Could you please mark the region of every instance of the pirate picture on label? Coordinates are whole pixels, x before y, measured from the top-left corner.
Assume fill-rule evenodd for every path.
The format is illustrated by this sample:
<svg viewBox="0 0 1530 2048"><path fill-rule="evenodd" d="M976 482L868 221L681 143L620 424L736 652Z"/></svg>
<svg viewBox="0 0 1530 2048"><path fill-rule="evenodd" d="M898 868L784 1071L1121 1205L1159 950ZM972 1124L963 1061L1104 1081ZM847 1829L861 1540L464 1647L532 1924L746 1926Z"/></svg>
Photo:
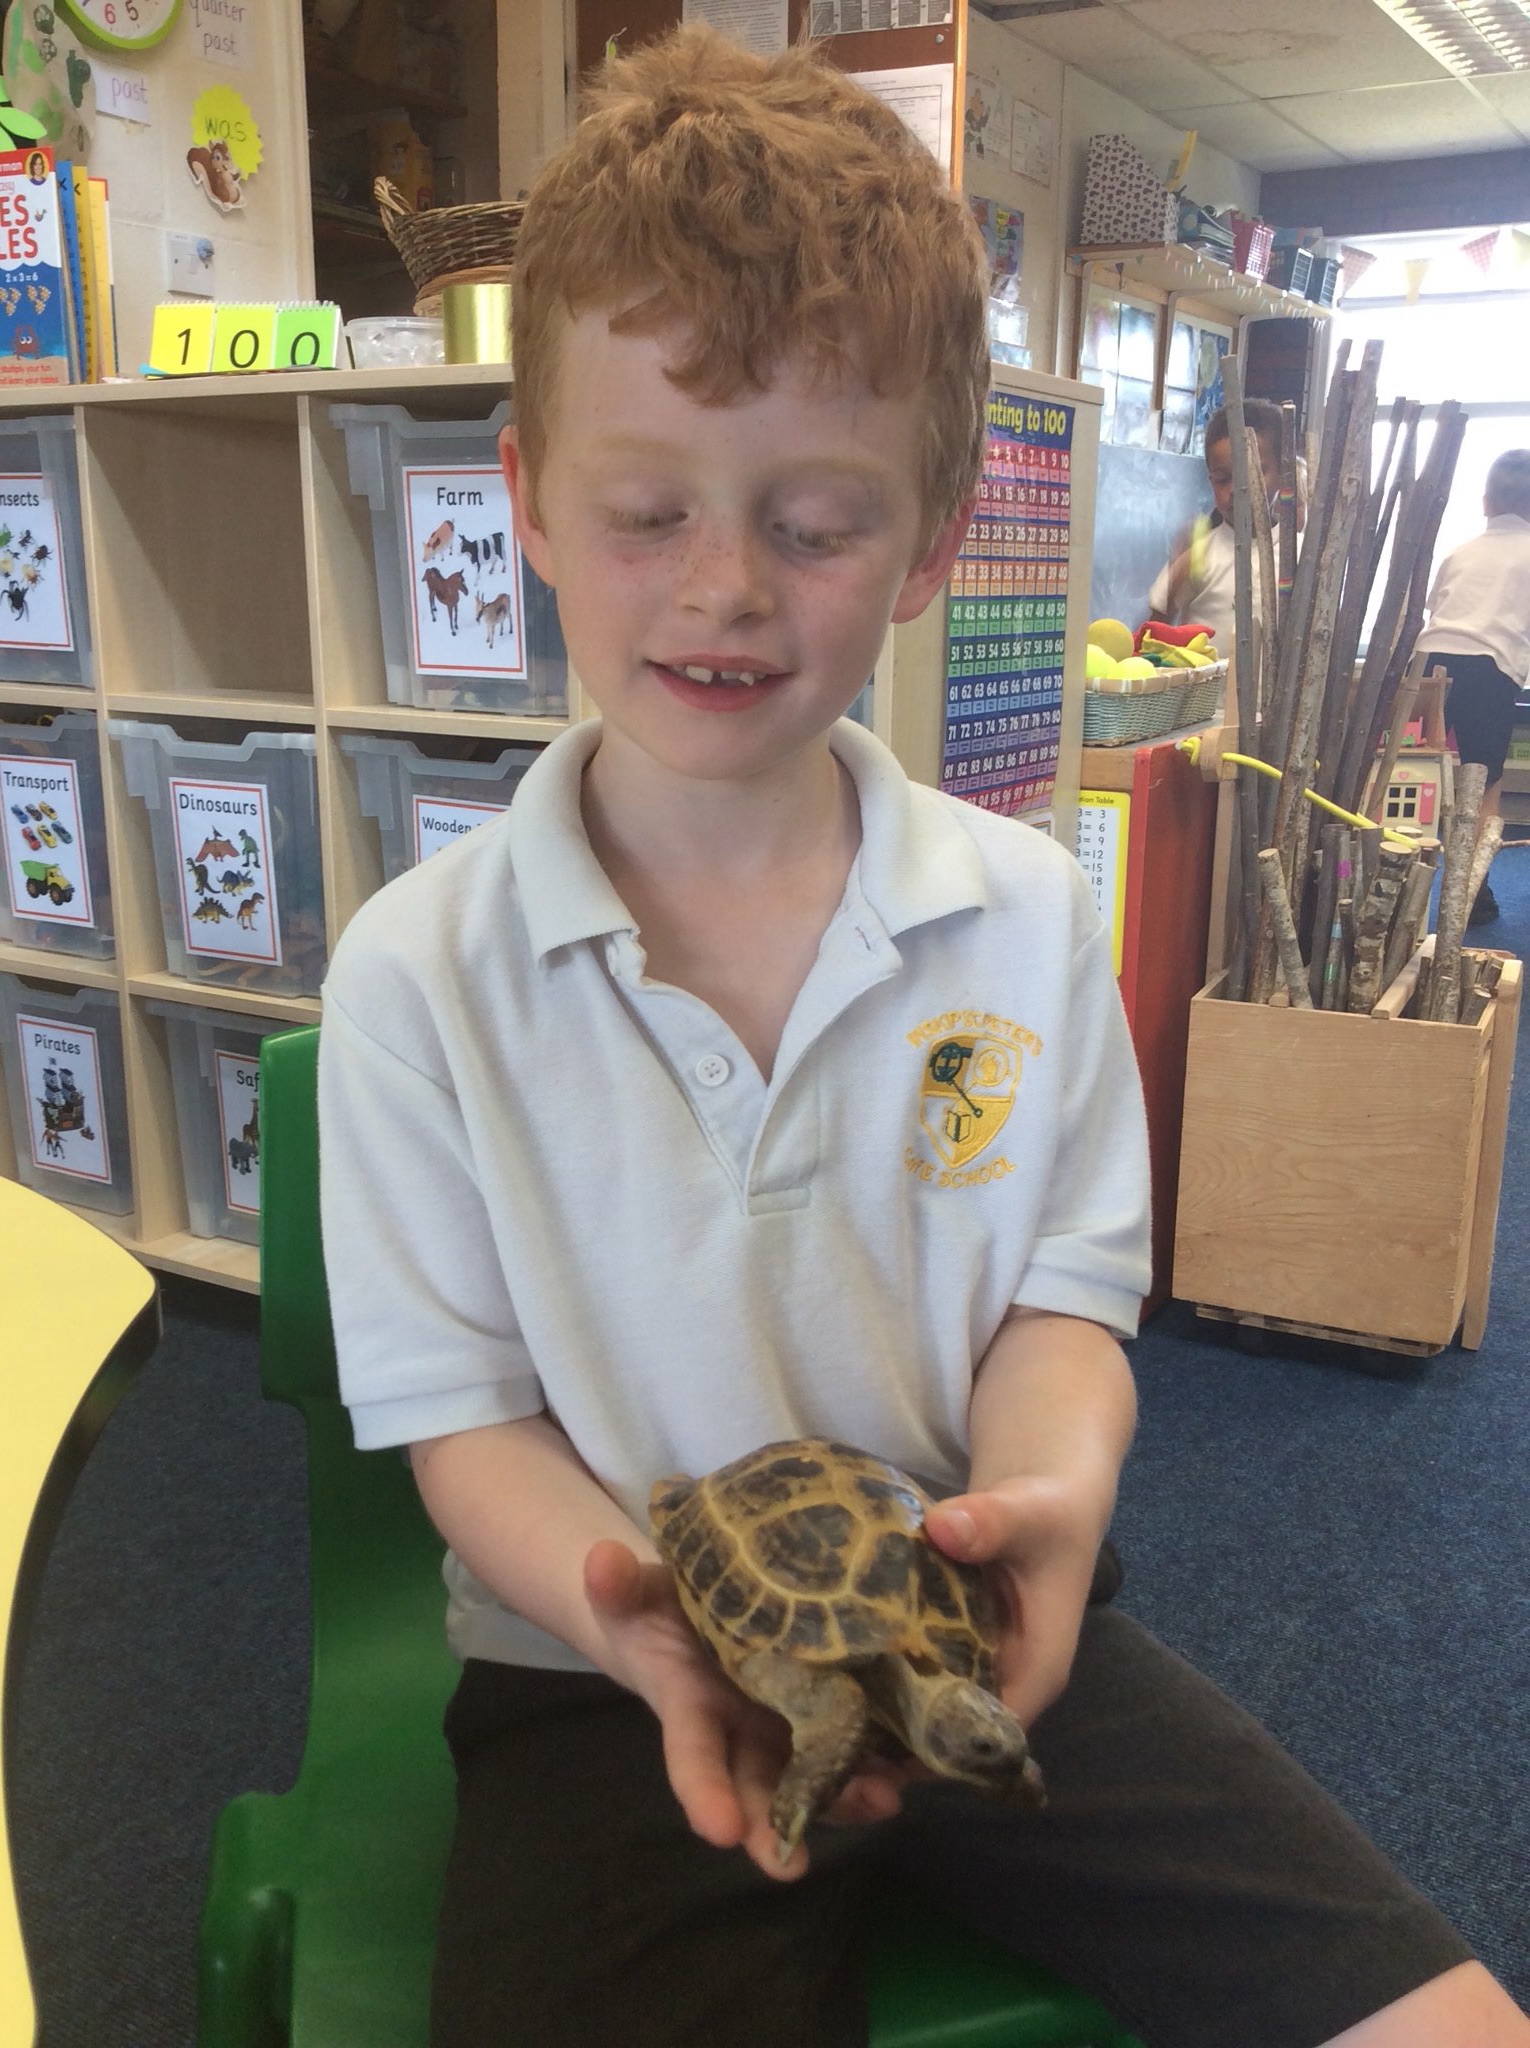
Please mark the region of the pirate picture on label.
<svg viewBox="0 0 1530 2048"><path fill-rule="evenodd" d="M259 1080L258 1055L248 1057L216 1051L219 1117L226 1204L232 1210L251 1215L258 1214L260 1199Z"/></svg>
<svg viewBox="0 0 1530 2048"><path fill-rule="evenodd" d="M938 1040L927 1055L921 1089L920 1124L942 1160L950 1167L962 1167L986 1149L1004 1128L1013 1107L1019 1076L1019 1051L1004 1040L979 1034L959 1034Z"/></svg>
<svg viewBox="0 0 1530 2048"><path fill-rule="evenodd" d="M51 480L41 474L0 474L0 645L41 649L72 650L74 646L59 525Z"/></svg>
<svg viewBox="0 0 1530 2048"><path fill-rule="evenodd" d="M83 850L84 839L75 765L70 759L0 755L0 833L3 837L5 870L11 908L16 917L90 927L95 923Z"/></svg>
<svg viewBox="0 0 1530 2048"><path fill-rule="evenodd" d="M413 801L415 861L422 862L503 813L509 806L477 803L457 800L440 801L416 795Z"/></svg>
<svg viewBox="0 0 1530 2048"><path fill-rule="evenodd" d="M522 613L521 555L514 536L509 493L502 471L495 467L404 469L406 533L410 566L415 668L420 674L473 674L512 679L524 678L528 672Z"/></svg>
<svg viewBox="0 0 1530 2048"><path fill-rule="evenodd" d="M171 779L170 787L177 843L182 924L188 952L280 964L282 956L277 894L269 856L271 838L265 785Z"/></svg>
<svg viewBox="0 0 1530 2048"><path fill-rule="evenodd" d="M23 1063L33 1164L80 1179L110 1183L111 1170L102 1117L100 1069L95 1029L24 1014L17 1021Z"/></svg>

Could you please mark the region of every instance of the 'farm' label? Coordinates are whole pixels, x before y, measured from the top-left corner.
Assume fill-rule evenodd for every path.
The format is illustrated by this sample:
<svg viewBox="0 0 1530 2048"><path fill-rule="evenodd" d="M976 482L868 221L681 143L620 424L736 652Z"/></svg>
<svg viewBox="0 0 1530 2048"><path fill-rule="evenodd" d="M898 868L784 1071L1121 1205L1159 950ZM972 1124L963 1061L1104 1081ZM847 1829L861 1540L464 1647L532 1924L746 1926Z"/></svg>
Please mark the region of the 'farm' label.
<svg viewBox="0 0 1530 2048"><path fill-rule="evenodd" d="M521 597L521 556L514 534L508 485L497 467L404 468L404 507L410 578L414 665L418 673L521 679L528 675Z"/></svg>

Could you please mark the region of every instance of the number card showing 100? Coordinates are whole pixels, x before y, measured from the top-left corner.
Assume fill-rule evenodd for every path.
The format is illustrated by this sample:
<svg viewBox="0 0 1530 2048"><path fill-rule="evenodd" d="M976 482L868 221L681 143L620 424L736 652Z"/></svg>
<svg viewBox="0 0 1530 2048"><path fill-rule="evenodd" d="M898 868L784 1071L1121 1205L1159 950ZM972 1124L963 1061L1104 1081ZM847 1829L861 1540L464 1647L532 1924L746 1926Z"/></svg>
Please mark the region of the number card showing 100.
<svg viewBox="0 0 1530 2048"><path fill-rule="evenodd" d="M244 373L257 371L331 369L337 366L340 308L330 303L298 306L187 304L166 304L156 308L149 361L150 371L167 376Z"/></svg>

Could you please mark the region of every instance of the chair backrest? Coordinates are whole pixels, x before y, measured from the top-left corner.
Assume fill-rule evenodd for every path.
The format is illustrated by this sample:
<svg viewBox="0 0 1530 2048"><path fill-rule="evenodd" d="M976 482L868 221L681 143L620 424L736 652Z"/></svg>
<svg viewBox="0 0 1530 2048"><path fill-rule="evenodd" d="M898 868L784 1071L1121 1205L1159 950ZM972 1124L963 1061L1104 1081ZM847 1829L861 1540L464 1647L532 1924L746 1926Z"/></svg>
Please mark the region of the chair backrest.
<svg viewBox="0 0 1530 2048"><path fill-rule="evenodd" d="M320 1228L317 1082L319 1030L316 1026L268 1036L262 1043L260 1066L262 1147L261 1260L261 1380L266 1397L300 1405L304 1399L338 1400L337 1372Z"/></svg>

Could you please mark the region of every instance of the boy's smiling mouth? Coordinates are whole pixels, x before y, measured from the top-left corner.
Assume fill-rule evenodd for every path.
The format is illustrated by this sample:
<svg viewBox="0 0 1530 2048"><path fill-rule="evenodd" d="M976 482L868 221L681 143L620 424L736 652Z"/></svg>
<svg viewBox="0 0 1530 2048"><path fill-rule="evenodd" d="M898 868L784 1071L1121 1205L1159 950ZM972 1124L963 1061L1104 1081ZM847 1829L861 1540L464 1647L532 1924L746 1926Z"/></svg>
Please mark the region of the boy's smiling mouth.
<svg viewBox="0 0 1530 2048"><path fill-rule="evenodd" d="M716 658L709 660L654 661L647 664L668 691L689 705L708 710L742 709L772 694L773 688L786 680L787 672L772 670L757 662Z"/></svg>

